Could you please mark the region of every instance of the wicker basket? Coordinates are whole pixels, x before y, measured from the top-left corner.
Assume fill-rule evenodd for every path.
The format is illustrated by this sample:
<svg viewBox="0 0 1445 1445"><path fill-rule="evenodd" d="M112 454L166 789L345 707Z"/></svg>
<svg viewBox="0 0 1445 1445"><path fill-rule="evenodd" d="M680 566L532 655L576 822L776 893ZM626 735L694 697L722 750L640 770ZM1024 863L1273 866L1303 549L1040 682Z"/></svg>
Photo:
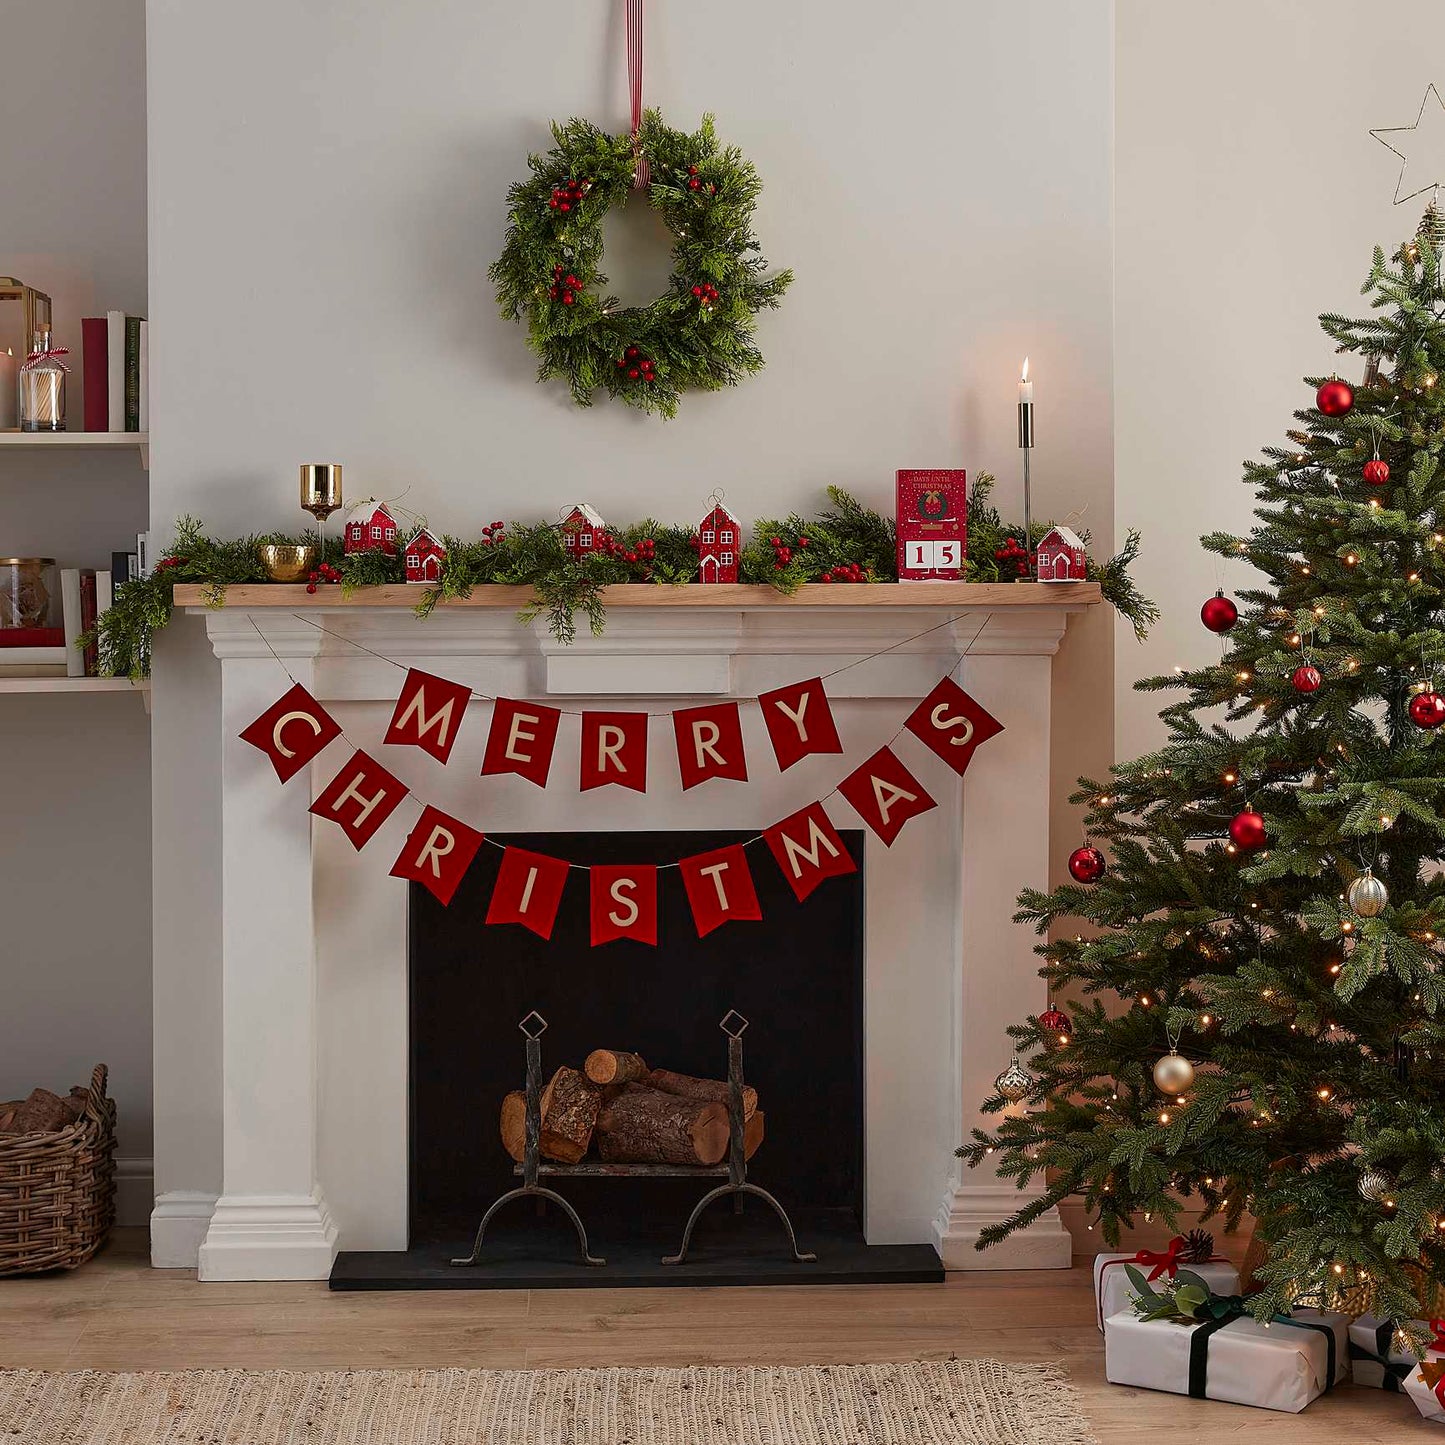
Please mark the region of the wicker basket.
<svg viewBox="0 0 1445 1445"><path fill-rule="evenodd" d="M99 1064L94 1070L84 1111L74 1123L59 1131L0 1136L0 1276L75 1268L89 1259L105 1241L114 1219L114 1160L115 1104L106 1094L107 1067Z"/></svg>

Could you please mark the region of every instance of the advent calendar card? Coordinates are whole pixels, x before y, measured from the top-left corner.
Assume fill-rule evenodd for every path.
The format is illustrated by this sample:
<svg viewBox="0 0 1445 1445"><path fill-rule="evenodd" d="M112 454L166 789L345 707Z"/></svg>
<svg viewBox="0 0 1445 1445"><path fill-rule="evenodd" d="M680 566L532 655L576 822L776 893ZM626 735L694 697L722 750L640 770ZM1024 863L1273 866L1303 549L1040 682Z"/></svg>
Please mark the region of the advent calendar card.
<svg viewBox="0 0 1445 1445"><path fill-rule="evenodd" d="M897 560L899 580L957 580L962 577L966 546L966 515L967 493L966 471L959 469L922 469L897 471Z"/></svg>

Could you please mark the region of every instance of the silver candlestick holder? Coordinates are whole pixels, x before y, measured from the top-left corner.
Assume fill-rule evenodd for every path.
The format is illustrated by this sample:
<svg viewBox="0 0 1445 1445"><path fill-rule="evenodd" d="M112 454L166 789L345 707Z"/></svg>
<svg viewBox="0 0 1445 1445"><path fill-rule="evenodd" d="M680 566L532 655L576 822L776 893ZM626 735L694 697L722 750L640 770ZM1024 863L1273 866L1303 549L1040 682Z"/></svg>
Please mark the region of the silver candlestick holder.
<svg viewBox="0 0 1445 1445"><path fill-rule="evenodd" d="M1030 465L1031 451L1034 445L1034 403L1030 400L1018 402L1018 445L1022 452L1024 520L1025 533L1024 544L1028 565L1028 576L1033 579L1036 570L1035 555L1032 540L1031 484Z"/></svg>

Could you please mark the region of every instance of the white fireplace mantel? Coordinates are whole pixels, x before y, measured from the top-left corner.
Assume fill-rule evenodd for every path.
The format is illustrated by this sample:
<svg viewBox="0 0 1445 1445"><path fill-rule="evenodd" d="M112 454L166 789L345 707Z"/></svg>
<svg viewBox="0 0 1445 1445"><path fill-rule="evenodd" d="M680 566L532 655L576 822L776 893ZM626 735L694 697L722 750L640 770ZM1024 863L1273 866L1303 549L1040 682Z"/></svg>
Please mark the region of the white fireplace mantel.
<svg viewBox="0 0 1445 1445"><path fill-rule="evenodd" d="M202 1226L201 1279L325 1278L337 1249L406 1247L405 884L386 875L406 826L397 815L360 856L306 809L346 756L340 741L286 788L239 735L295 678L331 709L355 745L378 751L405 666L443 674L484 695L671 706L712 698L744 698L811 675L824 675L847 754L809 759L779 776L755 715L745 725L753 781L680 793L668 729L653 727L647 801L577 792L566 719L549 788L477 775L488 704L476 701L447 768L411 749L386 748L386 765L440 806L498 832L576 828L758 828L825 793L897 731L909 707L955 665L959 682L1004 724L960 782L920 748L906 756L941 806L909 824L891 850L869 838L865 866L865 1231L870 1242L934 1242L949 1269L1067 1267L1072 1243L1055 1210L985 1254L972 1249L980 1230L1033 1197L952 1159L1009 1052L1004 1028L1045 1004L1030 933L1010 922L1017 891L1049 881L1050 666L1071 612L1099 601L1094 585L812 587L792 601L758 588L611 588L606 633L563 646L513 615L522 596L500 588L418 619L406 608L418 589L394 587L351 596L286 587L233 588L216 608L195 588L177 588L177 604L201 616L220 669L221 744L222 1192L214 1207L196 1190L161 1194L152 1223L154 1257L179 1264ZM859 826L845 803L828 803L839 825Z"/></svg>

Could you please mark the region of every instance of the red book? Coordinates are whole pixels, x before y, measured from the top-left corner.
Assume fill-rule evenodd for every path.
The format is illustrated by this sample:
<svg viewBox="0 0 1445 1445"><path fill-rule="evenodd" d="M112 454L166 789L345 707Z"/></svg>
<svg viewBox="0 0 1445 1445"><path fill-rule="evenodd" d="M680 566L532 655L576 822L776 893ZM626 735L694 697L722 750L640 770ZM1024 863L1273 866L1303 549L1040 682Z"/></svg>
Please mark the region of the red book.
<svg viewBox="0 0 1445 1445"><path fill-rule="evenodd" d="M92 633L97 623L97 597L96 574L94 569L83 569L80 575L81 601L81 632ZM98 644L93 640L84 650L85 676L98 676Z"/></svg>
<svg viewBox="0 0 1445 1445"><path fill-rule="evenodd" d="M58 647L64 645L64 628L2 628L0 632L0 649L7 648Z"/></svg>
<svg viewBox="0 0 1445 1445"><path fill-rule="evenodd" d="M109 391L107 318L103 316L82 318L84 425L85 432L104 432L108 431L108 395Z"/></svg>

